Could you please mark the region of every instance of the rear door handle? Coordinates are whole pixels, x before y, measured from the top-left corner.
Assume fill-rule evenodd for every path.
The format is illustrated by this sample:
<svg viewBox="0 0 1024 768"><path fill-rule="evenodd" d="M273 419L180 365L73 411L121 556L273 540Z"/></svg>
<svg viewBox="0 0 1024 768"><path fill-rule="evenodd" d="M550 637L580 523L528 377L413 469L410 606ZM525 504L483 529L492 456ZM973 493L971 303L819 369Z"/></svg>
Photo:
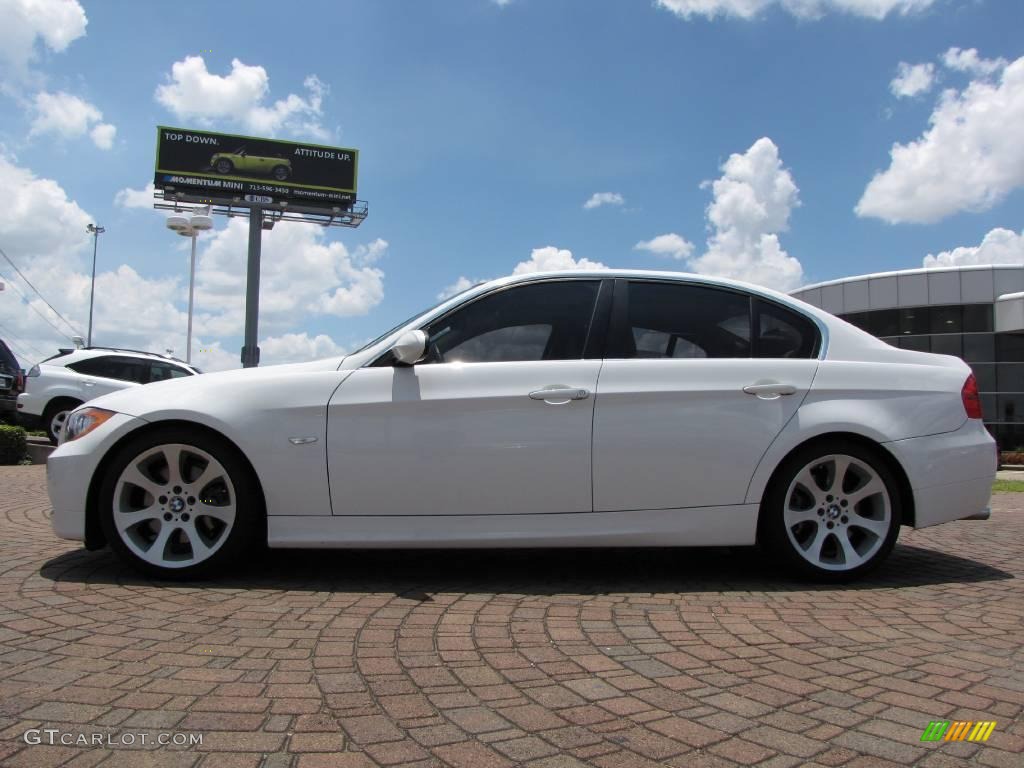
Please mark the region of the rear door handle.
<svg viewBox="0 0 1024 768"><path fill-rule="evenodd" d="M536 390L529 393L530 398L536 400L542 400L550 404L563 404L573 400L579 400L586 399L590 394L587 389L579 388L574 388L555 385Z"/></svg>
<svg viewBox="0 0 1024 768"><path fill-rule="evenodd" d="M760 382L755 384L744 386L743 391L748 394L754 395L763 399L775 399L781 396L786 396L794 394L797 390L796 386L775 382Z"/></svg>

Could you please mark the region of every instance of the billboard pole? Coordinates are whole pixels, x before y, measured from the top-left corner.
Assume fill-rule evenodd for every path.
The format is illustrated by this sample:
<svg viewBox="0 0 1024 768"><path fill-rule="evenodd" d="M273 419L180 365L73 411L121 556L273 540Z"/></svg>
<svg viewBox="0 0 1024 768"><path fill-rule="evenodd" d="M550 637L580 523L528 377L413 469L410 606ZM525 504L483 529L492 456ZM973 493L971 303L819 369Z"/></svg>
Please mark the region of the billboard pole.
<svg viewBox="0 0 1024 768"><path fill-rule="evenodd" d="M254 204L249 209L249 227L244 342L241 352L241 364L246 368L258 366L260 354L258 343L258 329L259 295L262 225L262 207Z"/></svg>

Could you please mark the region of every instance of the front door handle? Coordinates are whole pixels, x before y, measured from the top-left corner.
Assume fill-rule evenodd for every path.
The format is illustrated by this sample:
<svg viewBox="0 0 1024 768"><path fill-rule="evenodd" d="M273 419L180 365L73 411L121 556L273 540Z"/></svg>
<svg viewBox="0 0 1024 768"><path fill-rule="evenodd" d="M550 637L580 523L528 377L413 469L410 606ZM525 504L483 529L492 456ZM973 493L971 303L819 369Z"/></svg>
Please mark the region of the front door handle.
<svg viewBox="0 0 1024 768"><path fill-rule="evenodd" d="M536 400L542 400L550 404L565 404L572 400L579 400L586 399L590 394L588 390L583 388L575 388L558 385L553 385L529 393L530 398Z"/></svg>
<svg viewBox="0 0 1024 768"><path fill-rule="evenodd" d="M754 395L763 399L775 399L781 396L786 396L794 394L797 390L795 386L778 382L759 382L755 384L744 386L743 391L748 394Z"/></svg>

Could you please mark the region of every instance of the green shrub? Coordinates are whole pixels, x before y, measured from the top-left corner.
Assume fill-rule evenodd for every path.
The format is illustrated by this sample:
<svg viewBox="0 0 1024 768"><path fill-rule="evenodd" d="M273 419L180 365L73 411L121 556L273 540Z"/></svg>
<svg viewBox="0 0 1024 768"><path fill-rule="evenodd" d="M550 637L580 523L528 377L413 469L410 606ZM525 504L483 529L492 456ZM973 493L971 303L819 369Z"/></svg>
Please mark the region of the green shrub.
<svg viewBox="0 0 1024 768"><path fill-rule="evenodd" d="M25 430L18 426L0 425L0 465L15 465L19 463L25 458L27 451Z"/></svg>

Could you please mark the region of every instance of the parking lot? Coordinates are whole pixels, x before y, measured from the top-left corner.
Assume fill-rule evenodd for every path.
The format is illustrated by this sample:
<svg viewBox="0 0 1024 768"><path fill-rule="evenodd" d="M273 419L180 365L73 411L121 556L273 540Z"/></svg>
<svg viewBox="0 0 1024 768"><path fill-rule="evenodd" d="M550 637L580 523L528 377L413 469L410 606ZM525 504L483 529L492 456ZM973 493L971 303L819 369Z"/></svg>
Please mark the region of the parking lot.
<svg viewBox="0 0 1024 768"><path fill-rule="evenodd" d="M182 585L150 583L124 567L108 552L89 553L51 534L43 467L0 467L0 763L12 766L346 766L399 765L504 766L797 766L1019 766L1024 764L1024 494L997 494L988 522L961 522L903 535L892 557L875 576L846 589L809 586L780 576L768 560L747 550L420 552L273 552L215 582ZM920 741L923 730L934 720L997 721L987 743ZM159 735L201 734L202 744L154 744ZM25 731L56 731L52 743L26 743ZM97 734L100 744L61 743Z"/></svg>

